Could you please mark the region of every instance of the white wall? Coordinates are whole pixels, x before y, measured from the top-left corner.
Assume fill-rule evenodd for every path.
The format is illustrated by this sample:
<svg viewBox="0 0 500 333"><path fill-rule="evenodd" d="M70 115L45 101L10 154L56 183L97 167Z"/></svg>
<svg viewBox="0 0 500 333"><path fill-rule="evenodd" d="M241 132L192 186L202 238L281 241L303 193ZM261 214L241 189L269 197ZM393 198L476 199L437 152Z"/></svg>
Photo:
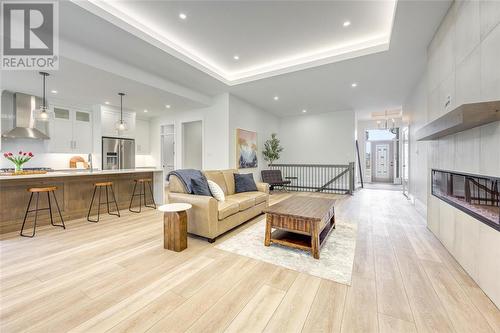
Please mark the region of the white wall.
<svg viewBox="0 0 500 333"><path fill-rule="evenodd" d="M355 113L352 111L339 111L327 113L310 115L307 114L298 116L286 117L280 119L279 136L284 149L282 156L279 162L284 163L332 164L347 164L355 161Z"/></svg>
<svg viewBox="0 0 500 333"><path fill-rule="evenodd" d="M270 138L272 133L278 133L279 129L279 118L252 105L230 94L229 101L229 165L232 169L238 166L236 154L236 128L257 132L258 160L258 167L254 169L240 169L239 173L253 173L256 181L261 180L260 171L267 168L267 163L264 159L262 153L265 141Z"/></svg>
<svg viewBox="0 0 500 333"><path fill-rule="evenodd" d="M176 168L182 168L182 123L193 121L202 120L204 137L203 144L203 169L225 169L229 167L228 147L229 143L228 136L228 114L229 94L222 94L215 97L212 106L205 108L188 111L178 112L174 110L166 111L164 116L152 118L150 122L151 137L150 135L151 154L157 167L161 167L161 126L171 124L175 125L175 132Z"/></svg>
<svg viewBox="0 0 500 333"><path fill-rule="evenodd" d="M422 142L414 142L414 132L425 123L450 111L460 104L481 101L500 100L500 1L495 1L454 2L428 48L428 61L426 73L403 107L403 112L409 116L412 139L410 143L411 158L410 163L410 191L414 197L427 203L427 222L430 229L497 306L500 306L500 285L497 280L500 275L500 233L492 228L469 216L431 195L429 190L430 172L432 168L446 169L500 177L500 121L442 138L436 141ZM449 95L452 103L446 108L445 103Z"/></svg>

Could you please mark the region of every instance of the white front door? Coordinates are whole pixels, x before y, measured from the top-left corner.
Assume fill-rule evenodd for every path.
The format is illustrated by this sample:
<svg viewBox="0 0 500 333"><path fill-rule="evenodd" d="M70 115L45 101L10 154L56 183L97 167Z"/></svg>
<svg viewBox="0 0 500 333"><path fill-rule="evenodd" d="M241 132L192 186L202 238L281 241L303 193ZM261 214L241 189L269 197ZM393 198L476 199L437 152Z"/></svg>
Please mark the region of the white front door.
<svg viewBox="0 0 500 333"><path fill-rule="evenodd" d="M376 148L375 164L376 178L380 180L389 180L390 177L389 172L390 163L389 158L389 144L377 144L375 148Z"/></svg>

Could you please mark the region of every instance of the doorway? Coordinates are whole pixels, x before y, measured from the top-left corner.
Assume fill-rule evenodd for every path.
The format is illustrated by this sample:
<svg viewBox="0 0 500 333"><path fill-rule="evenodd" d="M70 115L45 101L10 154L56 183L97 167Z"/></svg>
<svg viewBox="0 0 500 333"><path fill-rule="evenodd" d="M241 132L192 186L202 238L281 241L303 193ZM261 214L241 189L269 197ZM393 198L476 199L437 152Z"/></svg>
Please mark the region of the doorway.
<svg viewBox="0 0 500 333"><path fill-rule="evenodd" d="M182 168L186 168L199 170L203 170L203 128L202 121L201 120L197 121L186 122L182 123Z"/></svg>
<svg viewBox="0 0 500 333"><path fill-rule="evenodd" d="M373 159L372 164L374 167L372 170L372 182L391 182L392 184L394 178L393 173L393 156L392 141L372 141L371 143L372 151L372 155L371 153Z"/></svg>
<svg viewBox="0 0 500 333"><path fill-rule="evenodd" d="M368 183L397 184L401 184L401 174L400 151L399 128L391 128L389 129L374 129L366 130L365 137L365 175Z"/></svg>
<svg viewBox="0 0 500 333"><path fill-rule="evenodd" d="M174 170L175 170L175 129L173 124L171 125L165 125L161 126L161 153L162 167L165 175Z"/></svg>

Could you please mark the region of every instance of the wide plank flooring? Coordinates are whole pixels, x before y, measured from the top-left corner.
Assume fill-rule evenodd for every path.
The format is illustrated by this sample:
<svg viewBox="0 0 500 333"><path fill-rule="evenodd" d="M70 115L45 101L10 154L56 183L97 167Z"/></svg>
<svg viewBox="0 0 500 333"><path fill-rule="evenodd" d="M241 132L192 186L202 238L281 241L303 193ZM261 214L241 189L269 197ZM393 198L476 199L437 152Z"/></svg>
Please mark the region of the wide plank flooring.
<svg viewBox="0 0 500 333"><path fill-rule="evenodd" d="M337 218L358 223L358 235L351 287L216 249L214 245L195 237L188 237L188 250L178 253L164 250L162 240L162 213L147 209L140 214L124 212L121 218L105 215L98 224L89 223L84 219L67 222L67 230L50 227L40 227L34 239L22 238L16 233L0 235L0 332L293 332L500 332L500 312L425 226L425 221L398 191L364 189L340 200L336 210ZM271 205L293 195L332 195L304 193L279 193L271 195ZM262 219L260 216L217 240L216 244Z"/></svg>

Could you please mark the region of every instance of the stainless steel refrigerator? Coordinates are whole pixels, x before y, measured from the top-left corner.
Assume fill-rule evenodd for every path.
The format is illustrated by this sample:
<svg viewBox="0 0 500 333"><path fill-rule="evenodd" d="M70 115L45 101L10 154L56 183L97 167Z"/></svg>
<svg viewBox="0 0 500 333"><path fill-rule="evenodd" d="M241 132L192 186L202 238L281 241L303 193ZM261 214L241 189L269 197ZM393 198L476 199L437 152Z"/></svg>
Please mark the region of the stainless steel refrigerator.
<svg viewBox="0 0 500 333"><path fill-rule="evenodd" d="M135 169L135 139L127 139L108 137L102 137L102 170L129 169Z"/></svg>

